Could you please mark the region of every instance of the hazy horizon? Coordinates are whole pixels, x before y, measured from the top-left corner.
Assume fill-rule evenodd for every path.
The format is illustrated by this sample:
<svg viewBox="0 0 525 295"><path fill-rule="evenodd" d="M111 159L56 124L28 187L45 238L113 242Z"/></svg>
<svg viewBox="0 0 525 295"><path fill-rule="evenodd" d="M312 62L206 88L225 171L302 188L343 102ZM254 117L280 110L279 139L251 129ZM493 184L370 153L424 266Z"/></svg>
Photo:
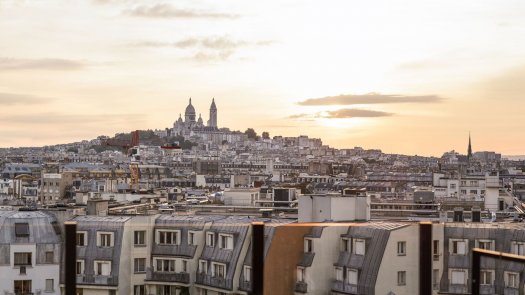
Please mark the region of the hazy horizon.
<svg viewBox="0 0 525 295"><path fill-rule="evenodd" d="M525 31L525 3L520 1L441 1L427 4L412 0L352 2L276 1L254 2L220 1L145 1L123 0L66 1L62 0L40 2L0 0L0 125L0 147L49 145L72 142L139 129L169 128L184 110L190 96L197 112L206 122L212 97L216 99L219 126L243 131L251 127L259 133L266 130L272 135L297 136L302 134L323 139L324 143L337 148L377 148L389 153L428 155L439 156L450 149L466 154L469 131L472 135L473 151L494 151L507 155L523 155L525 132L520 126L525 100L521 97L525 90L525 40L520 38Z"/></svg>

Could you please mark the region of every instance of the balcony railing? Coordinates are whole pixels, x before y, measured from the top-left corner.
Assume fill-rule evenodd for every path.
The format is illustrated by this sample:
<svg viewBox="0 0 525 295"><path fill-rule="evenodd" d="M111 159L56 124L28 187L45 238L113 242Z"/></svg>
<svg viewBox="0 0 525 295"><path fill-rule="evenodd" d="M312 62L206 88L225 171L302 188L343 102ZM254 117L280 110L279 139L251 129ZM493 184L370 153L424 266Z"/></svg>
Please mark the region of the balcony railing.
<svg viewBox="0 0 525 295"><path fill-rule="evenodd" d="M197 273L196 278L196 283L199 284L206 285L223 289L231 290L232 288L232 281L233 280L220 277L214 277L210 275L202 273Z"/></svg>
<svg viewBox="0 0 525 295"><path fill-rule="evenodd" d="M189 284L190 282L190 274L188 273L181 272L177 273L161 272L154 271L154 269L150 268L148 268L146 274L146 280L151 281L172 282L185 284Z"/></svg>
<svg viewBox="0 0 525 295"><path fill-rule="evenodd" d="M295 291L301 293L307 293L308 289L307 283L302 281L297 281L295 285Z"/></svg>
<svg viewBox="0 0 525 295"><path fill-rule="evenodd" d="M252 283L250 281L246 281L242 280L239 285L239 289L245 291L249 292L252 291Z"/></svg>
<svg viewBox="0 0 525 295"><path fill-rule="evenodd" d="M114 286L118 286L118 276L111 276L89 275L77 275L77 284L97 285Z"/></svg>
<svg viewBox="0 0 525 295"><path fill-rule="evenodd" d="M337 280L333 282L332 286L332 290L335 291L345 293L356 294L357 292L357 285L352 284L348 284L342 281L337 281Z"/></svg>

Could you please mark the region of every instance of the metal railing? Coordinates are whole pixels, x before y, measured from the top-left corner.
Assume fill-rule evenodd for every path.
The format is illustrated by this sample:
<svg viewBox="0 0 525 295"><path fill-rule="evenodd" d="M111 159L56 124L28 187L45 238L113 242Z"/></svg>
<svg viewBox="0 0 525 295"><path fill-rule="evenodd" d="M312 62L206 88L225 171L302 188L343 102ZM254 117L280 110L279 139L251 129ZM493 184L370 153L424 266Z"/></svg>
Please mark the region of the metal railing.
<svg viewBox="0 0 525 295"><path fill-rule="evenodd" d="M222 277L214 276L212 276L208 274L201 273L197 273L196 278L196 283L199 284L206 285L218 288L224 289L231 290L233 286L232 281L231 279L227 279Z"/></svg>
<svg viewBox="0 0 525 295"><path fill-rule="evenodd" d="M190 282L190 275L189 273L181 272L176 273L166 272L158 272L151 268L147 268L146 276L146 280L152 281L173 282L185 284L189 284Z"/></svg>

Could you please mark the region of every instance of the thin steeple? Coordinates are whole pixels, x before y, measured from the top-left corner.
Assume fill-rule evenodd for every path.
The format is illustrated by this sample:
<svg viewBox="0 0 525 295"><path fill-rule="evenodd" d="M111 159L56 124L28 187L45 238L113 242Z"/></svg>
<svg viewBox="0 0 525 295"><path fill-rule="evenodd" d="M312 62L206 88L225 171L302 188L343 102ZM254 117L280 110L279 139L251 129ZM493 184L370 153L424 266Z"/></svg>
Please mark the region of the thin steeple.
<svg viewBox="0 0 525 295"><path fill-rule="evenodd" d="M468 152L467 156L469 160L471 159L472 155L472 150L471 139L471 135L469 131L469 139L468 148Z"/></svg>

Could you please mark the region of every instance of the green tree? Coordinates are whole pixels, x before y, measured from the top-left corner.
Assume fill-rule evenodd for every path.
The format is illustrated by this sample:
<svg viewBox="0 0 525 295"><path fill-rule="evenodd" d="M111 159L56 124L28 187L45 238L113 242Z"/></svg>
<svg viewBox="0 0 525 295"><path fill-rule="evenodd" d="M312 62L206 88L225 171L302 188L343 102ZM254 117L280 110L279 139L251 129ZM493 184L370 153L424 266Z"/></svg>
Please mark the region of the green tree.
<svg viewBox="0 0 525 295"><path fill-rule="evenodd" d="M249 139L255 139L257 138L257 134L253 128L248 128L245 132L245 133Z"/></svg>
<svg viewBox="0 0 525 295"><path fill-rule="evenodd" d="M262 133L262 138L265 139L269 139L270 137L269 132L265 131L263 132Z"/></svg>

